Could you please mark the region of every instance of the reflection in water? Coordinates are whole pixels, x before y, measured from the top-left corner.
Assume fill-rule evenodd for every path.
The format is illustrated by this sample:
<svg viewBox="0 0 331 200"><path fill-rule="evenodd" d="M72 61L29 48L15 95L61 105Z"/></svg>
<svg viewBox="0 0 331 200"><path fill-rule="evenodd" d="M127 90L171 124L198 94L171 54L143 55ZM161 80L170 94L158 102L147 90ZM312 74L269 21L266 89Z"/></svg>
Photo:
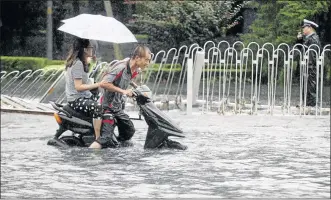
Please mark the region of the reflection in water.
<svg viewBox="0 0 331 200"><path fill-rule="evenodd" d="M92 150L79 148L61 149L46 145L48 139L52 137L57 127L52 117L1 113L1 197L37 198L118 198L137 197L144 198L148 197L155 198L195 197L256 198L297 198L301 197L330 198L330 120L329 116L318 118L309 116L305 117L267 116L220 116L211 114L202 116L196 115L191 117L175 112L168 112L173 119L178 121L184 119L179 123L188 137L176 140L189 146L187 151L162 150L144 150L143 146L147 127L143 121L134 121L137 131L134 137L134 147L119 149Z"/></svg>

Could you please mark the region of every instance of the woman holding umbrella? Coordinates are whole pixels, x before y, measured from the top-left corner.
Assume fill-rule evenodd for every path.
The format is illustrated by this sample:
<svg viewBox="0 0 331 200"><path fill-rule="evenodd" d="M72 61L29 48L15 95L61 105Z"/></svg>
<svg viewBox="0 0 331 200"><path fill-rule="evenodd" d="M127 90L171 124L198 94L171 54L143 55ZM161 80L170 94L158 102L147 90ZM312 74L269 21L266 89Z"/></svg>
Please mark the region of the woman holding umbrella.
<svg viewBox="0 0 331 200"><path fill-rule="evenodd" d="M78 16L61 21L65 23L57 29L78 37L75 41L67 59L66 70L66 92L68 104L76 110L94 118L94 127L97 140L100 136L101 118L101 107L92 96L90 90L98 88L101 83L88 84L88 59L92 57L93 47L89 40L95 40L116 43L128 43L137 42L136 38L126 26L114 18L100 15L80 14Z"/></svg>
<svg viewBox="0 0 331 200"><path fill-rule="evenodd" d="M96 138L100 137L100 132L102 117L102 109L101 105L97 101L97 96L92 95L91 90L99 88L101 82L97 83L93 83L89 84L88 71L88 65L90 60L93 55L93 47L88 39L76 38L69 52L66 62L65 70L65 74L66 88L65 88L68 105L76 111L82 113L88 117L92 117L94 126L95 134Z"/></svg>

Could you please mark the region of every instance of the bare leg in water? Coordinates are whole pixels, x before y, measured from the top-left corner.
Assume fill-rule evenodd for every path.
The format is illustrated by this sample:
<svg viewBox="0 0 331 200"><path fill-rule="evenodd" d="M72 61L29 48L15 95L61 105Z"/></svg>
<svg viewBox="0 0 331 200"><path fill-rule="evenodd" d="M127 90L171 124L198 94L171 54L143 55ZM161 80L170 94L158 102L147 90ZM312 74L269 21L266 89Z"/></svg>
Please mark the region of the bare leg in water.
<svg viewBox="0 0 331 200"><path fill-rule="evenodd" d="M101 127L102 123L102 119L95 119L93 120L95 135L95 140L97 140L100 136ZM90 148L97 149L101 149L101 145L99 143L95 142L94 142L88 147Z"/></svg>

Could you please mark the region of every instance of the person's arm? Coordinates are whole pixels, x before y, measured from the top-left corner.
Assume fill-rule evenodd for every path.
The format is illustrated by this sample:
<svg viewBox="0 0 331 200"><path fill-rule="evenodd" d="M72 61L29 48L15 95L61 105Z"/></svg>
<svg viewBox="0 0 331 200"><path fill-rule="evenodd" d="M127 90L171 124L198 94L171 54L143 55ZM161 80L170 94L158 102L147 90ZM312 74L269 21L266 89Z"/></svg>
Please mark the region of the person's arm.
<svg viewBox="0 0 331 200"><path fill-rule="evenodd" d="M88 84L84 84L82 83L82 79L74 79L74 83L75 87L76 90L81 92L82 91L90 90L98 88L100 85L100 83Z"/></svg>
<svg viewBox="0 0 331 200"><path fill-rule="evenodd" d="M314 44L318 46L321 51L322 49L321 48L321 44L319 39L316 33L311 37L310 41L309 45L310 45ZM316 46L315 47L316 49L314 50L318 50Z"/></svg>
<svg viewBox="0 0 331 200"><path fill-rule="evenodd" d="M307 42L307 46L311 49L317 51L315 52L310 52L309 54L309 58L310 62L308 62L315 65L319 55L316 55L316 53L317 53L318 54L319 54L321 50L320 47L320 43L319 39L317 35L313 35L310 37L309 38Z"/></svg>
<svg viewBox="0 0 331 200"><path fill-rule="evenodd" d="M91 90L99 87L99 83L89 84L83 84L82 80L84 73L85 73L83 64L81 61L77 60L71 68L71 73L72 77L74 80L74 85L76 90L80 92L82 91Z"/></svg>
<svg viewBox="0 0 331 200"><path fill-rule="evenodd" d="M297 39L295 43L303 44L303 36L301 32L298 32Z"/></svg>
<svg viewBox="0 0 331 200"><path fill-rule="evenodd" d="M103 80L101 84L100 83L100 87L111 92L117 92L123 95L128 95L126 96L132 97L133 95L131 90L125 90L121 88L114 85L113 82L116 80L123 69L121 68L113 68L111 72L107 73L103 78Z"/></svg>
<svg viewBox="0 0 331 200"><path fill-rule="evenodd" d="M130 90L124 90L116 86L112 83L108 82L101 82L100 85L100 87L105 89L111 92L117 92L127 96L132 97L132 91Z"/></svg>
<svg viewBox="0 0 331 200"><path fill-rule="evenodd" d="M304 42L302 33L300 32L298 32L297 38L295 42L295 44L302 44L303 45ZM302 46L299 45L296 47L301 51L302 50Z"/></svg>

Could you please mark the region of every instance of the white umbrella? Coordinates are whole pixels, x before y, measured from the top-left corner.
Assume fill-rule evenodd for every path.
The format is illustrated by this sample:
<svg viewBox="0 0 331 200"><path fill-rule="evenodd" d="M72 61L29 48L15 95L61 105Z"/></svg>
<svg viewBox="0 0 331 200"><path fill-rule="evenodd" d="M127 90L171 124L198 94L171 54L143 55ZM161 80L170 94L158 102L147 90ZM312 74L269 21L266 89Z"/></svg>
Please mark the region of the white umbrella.
<svg viewBox="0 0 331 200"><path fill-rule="evenodd" d="M58 28L58 30L74 35L78 37L86 39L103 41L115 43L126 43L137 42L137 40L130 30L123 24L114 18L100 15L84 14L77 15L78 16L61 21L65 24Z"/></svg>

